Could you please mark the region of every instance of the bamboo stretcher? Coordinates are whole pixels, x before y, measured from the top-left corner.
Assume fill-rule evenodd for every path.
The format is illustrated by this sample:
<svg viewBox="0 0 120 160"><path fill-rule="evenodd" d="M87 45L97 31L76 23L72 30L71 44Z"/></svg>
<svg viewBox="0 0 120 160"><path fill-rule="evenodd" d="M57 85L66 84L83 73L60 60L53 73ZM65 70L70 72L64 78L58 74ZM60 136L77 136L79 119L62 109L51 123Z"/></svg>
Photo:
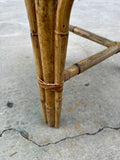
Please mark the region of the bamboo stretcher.
<svg viewBox="0 0 120 160"><path fill-rule="evenodd" d="M76 75L81 73L117 53L120 52L120 42L115 42L100 36L93 33L69 24L70 15L72 6L74 0L25 0L26 7L30 26L31 37L34 54L36 66L38 83L39 84L41 101L41 105L44 121L44 122L49 124L47 126L59 128L60 126L61 111L62 105L62 95L64 82L68 80ZM107 47L108 48L96 54L74 64L65 70L66 55L68 39L69 31L73 33L93 41Z"/></svg>

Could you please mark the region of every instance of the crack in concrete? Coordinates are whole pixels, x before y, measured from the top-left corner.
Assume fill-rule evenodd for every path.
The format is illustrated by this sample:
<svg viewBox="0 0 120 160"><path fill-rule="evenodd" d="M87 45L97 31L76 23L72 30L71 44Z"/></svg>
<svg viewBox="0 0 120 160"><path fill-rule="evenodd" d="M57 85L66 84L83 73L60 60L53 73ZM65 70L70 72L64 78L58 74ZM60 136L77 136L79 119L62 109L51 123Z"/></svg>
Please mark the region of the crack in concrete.
<svg viewBox="0 0 120 160"><path fill-rule="evenodd" d="M86 133L75 135L77 136L66 137L55 142L53 142L45 144L39 144L36 142L30 139L29 136L24 136L23 132L20 131L16 129L12 128L7 129L3 130L0 134L0 136L1 138L3 134L8 131L15 131L19 133L22 137L34 144L38 146L39 147L48 147L46 146L57 144L61 142L65 141L69 139L72 139L77 138L83 136L91 136L96 135L101 132L105 129L118 130L120 130L120 127L115 127L105 126L107 127L99 128L96 132L90 133Z"/></svg>

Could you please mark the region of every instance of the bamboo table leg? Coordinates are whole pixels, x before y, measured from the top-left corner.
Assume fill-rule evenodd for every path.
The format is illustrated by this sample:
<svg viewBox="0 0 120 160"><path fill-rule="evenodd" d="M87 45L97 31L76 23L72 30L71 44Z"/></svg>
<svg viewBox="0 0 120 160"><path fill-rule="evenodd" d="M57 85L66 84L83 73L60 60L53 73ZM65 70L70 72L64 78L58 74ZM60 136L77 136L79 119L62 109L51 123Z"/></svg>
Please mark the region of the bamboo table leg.
<svg viewBox="0 0 120 160"><path fill-rule="evenodd" d="M59 128L60 124L61 113L62 103L62 93L64 81L68 80L74 76L81 73L86 70L95 65L101 62L111 56L119 52L120 52L120 42L115 42L97 35L95 34L80 28L72 26L69 27L69 20L72 6L74 0L25 0L30 25L31 35L35 59L38 77L38 82L40 86L40 90L42 110L45 123L46 121L50 127L54 127ZM64 71L66 55L68 36L69 30L74 33L81 36L89 39L96 42L108 47L107 49L83 60L76 63ZM57 5L58 2L58 7Z"/></svg>
<svg viewBox="0 0 120 160"><path fill-rule="evenodd" d="M56 9L56 4L57 0L35 0L36 10L37 20L38 30L38 34L39 42L41 50L41 55L43 70L43 74L44 82L47 83L54 83L54 34ZM55 104L54 100L55 94L53 91L47 90L45 91L46 101L46 109L47 115L48 125L52 127L55 125Z"/></svg>
<svg viewBox="0 0 120 160"><path fill-rule="evenodd" d="M67 44L68 38L69 24L69 20L71 9L73 2L73 0L59 0L58 6L57 9L56 23L55 38L55 83L61 83L63 82L64 72L65 62L66 56ZM55 92L55 127L58 128L59 128L60 124L61 111L62 101L62 91L60 92Z"/></svg>
<svg viewBox="0 0 120 160"><path fill-rule="evenodd" d="M25 0L26 7L28 15L29 22L30 26L31 36L32 42L34 53L35 61L36 65L37 75L40 79L43 79L43 74L42 70L41 57L40 49L38 40L37 31L36 13L35 8L35 4L33 0ZM44 120L47 124L46 108L45 103L45 93L44 89L40 87L40 91L41 103L42 109Z"/></svg>

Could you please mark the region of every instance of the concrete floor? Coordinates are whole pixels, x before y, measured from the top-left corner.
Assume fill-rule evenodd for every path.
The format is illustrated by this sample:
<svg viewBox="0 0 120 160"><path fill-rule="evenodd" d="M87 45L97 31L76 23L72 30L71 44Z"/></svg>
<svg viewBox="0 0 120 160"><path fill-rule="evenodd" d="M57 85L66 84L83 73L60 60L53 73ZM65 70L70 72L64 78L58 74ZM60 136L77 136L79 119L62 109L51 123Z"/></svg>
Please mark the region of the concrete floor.
<svg viewBox="0 0 120 160"><path fill-rule="evenodd" d="M35 67L34 59L29 32L29 28L24 1L22 0L0 0L0 64L0 160L49 160L120 160L120 83L120 54L115 55L98 65L92 68L80 75L73 78L64 84L63 103L61 122L61 126L59 129L49 128L45 123L44 125L40 104L39 92ZM120 8L119 10L120 0L75 0L71 17L71 24L75 25L116 41L120 41ZM67 67L78 61L105 49L106 48L95 43L77 36L70 33L66 66Z"/></svg>

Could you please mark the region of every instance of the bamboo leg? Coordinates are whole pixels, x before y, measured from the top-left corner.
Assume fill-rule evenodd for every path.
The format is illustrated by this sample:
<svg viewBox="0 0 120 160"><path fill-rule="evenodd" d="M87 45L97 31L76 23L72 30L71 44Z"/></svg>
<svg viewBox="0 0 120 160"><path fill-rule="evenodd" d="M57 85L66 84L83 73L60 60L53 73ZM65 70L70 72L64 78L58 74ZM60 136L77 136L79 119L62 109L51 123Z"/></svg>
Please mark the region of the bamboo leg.
<svg viewBox="0 0 120 160"><path fill-rule="evenodd" d="M63 81L64 71L66 55L67 45L68 38L69 22L70 13L73 2L73 0L59 0L57 11L56 22L55 39L55 61L55 83L62 83ZM60 92L55 92L55 127L58 128L59 128L60 124L61 111L62 101L62 91Z"/></svg>
<svg viewBox="0 0 120 160"><path fill-rule="evenodd" d="M32 44L34 52L35 61L36 65L37 75L40 79L43 79L43 75L41 61L40 49L38 41L37 30L36 16L35 9L35 4L34 0L25 0L26 7L28 15L28 16L30 27L31 34ZM46 108L45 103L45 93L44 89L40 88L39 88L40 90L41 104L43 115L44 120L47 124Z"/></svg>
<svg viewBox="0 0 120 160"><path fill-rule="evenodd" d="M56 13L56 4L57 0L35 0L36 10L37 19L38 33L39 42L41 50L41 57L42 61L43 73L44 81L47 83L54 83L54 33ZM55 93L49 90L47 90L45 91L46 101L46 109L47 115L48 125L52 127L55 125L55 104L54 100L55 96Z"/></svg>

